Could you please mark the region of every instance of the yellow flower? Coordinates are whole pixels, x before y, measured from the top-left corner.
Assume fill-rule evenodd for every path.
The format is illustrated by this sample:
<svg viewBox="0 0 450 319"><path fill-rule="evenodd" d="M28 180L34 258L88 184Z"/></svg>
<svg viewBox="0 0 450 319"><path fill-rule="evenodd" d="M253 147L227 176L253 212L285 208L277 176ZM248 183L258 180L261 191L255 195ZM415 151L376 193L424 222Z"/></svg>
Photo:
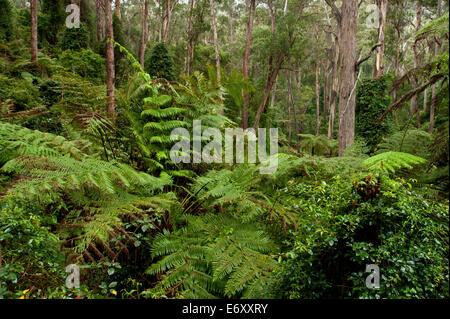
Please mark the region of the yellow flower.
<svg viewBox="0 0 450 319"><path fill-rule="evenodd" d="M113 295L117 295L117 292L114 290L111 291L111 292Z"/></svg>
<svg viewBox="0 0 450 319"><path fill-rule="evenodd" d="M30 289L27 289L22 292L24 295L30 290Z"/></svg>
<svg viewBox="0 0 450 319"><path fill-rule="evenodd" d="M19 299L24 299L24 295L23 295L18 298Z"/></svg>

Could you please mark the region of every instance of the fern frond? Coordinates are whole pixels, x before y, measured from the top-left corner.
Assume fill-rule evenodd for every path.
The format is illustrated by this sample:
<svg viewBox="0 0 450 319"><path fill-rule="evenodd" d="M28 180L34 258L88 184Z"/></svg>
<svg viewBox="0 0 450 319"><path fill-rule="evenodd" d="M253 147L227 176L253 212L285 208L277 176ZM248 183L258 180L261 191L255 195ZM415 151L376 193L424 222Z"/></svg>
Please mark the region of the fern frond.
<svg viewBox="0 0 450 319"><path fill-rule="evenodd" d="M413 164L414 165L422 164L426 162L426 160L420 157L407 153L399 152L395 152L389 151L376 155L365 160L363 164L367 169L372 170L378 170L386 172L395 173L395 171L402 168L406 168L411 169Z"/></svg>

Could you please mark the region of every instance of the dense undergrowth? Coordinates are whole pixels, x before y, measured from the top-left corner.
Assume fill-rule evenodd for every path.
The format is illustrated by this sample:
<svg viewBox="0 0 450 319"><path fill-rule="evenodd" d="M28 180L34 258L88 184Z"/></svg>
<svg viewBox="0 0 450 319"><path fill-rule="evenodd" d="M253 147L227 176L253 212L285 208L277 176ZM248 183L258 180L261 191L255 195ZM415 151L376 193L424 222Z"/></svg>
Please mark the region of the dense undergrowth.
<svg viewBox="0 0 450 319"><path fill-rule="evenodd" d="M179 127L192 131L192 120L202 120L203 127L232 128L238 126L230 118L231 108L241 103L241 89L252 90L239 74L223 75L220 88L213 68L206 74L196 72L173 81L151 75L143 70L124 47L117 45L124 55L125 74L117 92L117 115L112 119L105 114L105 93L102 55L84 47L43 49L36 64L30 64L23 40L13 39L1 43L0 68L0 298L449 298L448 185L448 95L448 77L442 88L440 114L433 134L390 120L379 127L371 127L370 121L389 105L378 96L386 93L387 79L364 82L358 87L359 118L356 141L343 157L336 157L336 140L304 133L298 146L280 130L281 142L277 171L271 175L259 174L260 164L175 164L170 159L171 129ZM67 264L78 264L81 268L81 288L65 288ZM366 289L367 264L377 264L381 271L381 289ZM161 46L151 57L161 55ZM24 12L17 10L18 22Z"/></svg>

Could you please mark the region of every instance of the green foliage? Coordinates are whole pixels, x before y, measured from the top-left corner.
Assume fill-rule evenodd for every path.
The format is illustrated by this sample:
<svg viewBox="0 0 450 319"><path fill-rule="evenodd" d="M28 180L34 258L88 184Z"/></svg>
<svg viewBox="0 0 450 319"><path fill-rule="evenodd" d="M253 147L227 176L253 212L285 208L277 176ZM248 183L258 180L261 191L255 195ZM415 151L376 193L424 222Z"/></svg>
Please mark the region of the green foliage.
<svg viewBox="0 0 450 319"><path fill-rule="evenodd" d="M291 8L299 9L297 1L290 3L285 16L281 4L273 2L277 33L272 35L267 7L257 7L248 79L230 67L241 68L243 33L236 29L232 41L221 43L220 83L214 66L214 48L201 33L208 29L203 18L208 2L193 9L193 29L187 35L194 45L194 59L190 74L183 74L186 49L183 36L187 6L176 6L169 39L147 51L146 73L135 58L141 33L139 9L133 1L122 7L122 19L113 16L116 78L115 99L117 112L112 116L105 112L106 98L104 44L96 42L95 17L89 0L80 0L82 29L59 29L65 16L61 2L43 0L39 12L39 56L36 64L29 61L30 9L14 9L11 16L14 33L0 43L0 298L443 298L448 298L448 61L445 16L425 27L415 39L442 42L441 53L420 66L392 84L389 77L364 81L357 88L356 141L337 158L337 141L322 135L310 135L314 128L314 74L307 66L326 56L317 53L310 33L302 31L316 14L304 16L297 24ZM250 97L250 123L265 90L268 70L278 65L277 55L285 52L281 70L290 70L298 87L293 98L302 132L298 146L283 138L292 124L292 108L288 109L287 78L278 74L274 107L266 107L261 118L261 127L279 127L281 139L276 172L267 176L259 172L267 163L207 164L173 163L168 155L177 138L170 137L173 128L185 128L192 138L192 120L201 120L203 128L234 128L240 125L245 93ZM415 74L422 84L437 76L434 134L427 134L426 112L422 112L422 129L411 129L405 122L406 112L395 112L395 124L376 121L389 105L388 89L396 88L399 95L404 92L399 85ZM82 287L72 290L65 287L65 266L69 263L83 264ZM365 287L365 265L375 263L381 269L381 289L370 290ZM219 40L228 37L226 16L218 15ZM385 57L388 61L396 47L390 44L392 28L387 27ZM411 49L400 56L400 66L412 63ZM239 7L234 7L234 22L247 20ZM372 72L370 62L361 66L363 78ZM3 31L4 12L0 9L0 39ZM150 18L151 40L158 27ZM291 51L286 44L297 37ZM325 118L321 122L321 132L326 129ZM321 102L327 93L321 88ZM325 49L319 39L318 50ZM362 43L362 54L368 50Z"/></svg>
<svg viewBox="0 0 450 319"><path fill-rule="evenodd" d="M44 41L52 46L58 43L58 34L60 29L65 28L64 24L66 17L65 12L63 8L64 2L63 0L43 0L42 3L42 9L40 12L38 19L38 30L40 41Z"/></svg>
<svg viewBox="0 0 450 319"><path fill-rule="evenodd" d="M0 75L0 101L4 100L11 99L14 107L14 110L19 111L23 111L29 109L38 105L38 95L39 93L36 87L31 83L25 79L10 78L1 74ZM26 77L26 74L23 75Z"/></svg>
<svg viewBox="0 0 450 319"><path fill-rule="evenodd" d="M442 192L441 196L446 199L450 189L449 180L449 160L450 155L449 144L449 122L447 121L435 130L433 136L433 140L430 149L431 156L430 165L431 169L424 173L420 180L424 183L431 184L436 188Z"/></svg>
<svg viewBox="0 0 450 319"><path fill-rule="evenodd" d="M10 0L0 0L0 41L10 41L12 38L13 34L12 13Z"/></svg>
<svg viewBox="0 0 450 319"><path fill-rule="evenodd" d="M407 153L401 152L397 152L389 151L371 157L363 161L363 165L370 170L375 170L385 172L395 173L395 171L399 169L404 168L412 169L414 165L422 164L426 162L426 160L420 157Z"/></svg>
<svg viewBox="0 0 450 319"><path fill-rule="evenodd" d="M40 95L41 100L44 105L49 106L56 104L61 98L62 96L57 91L58 87L58 83L52 80L50 80L40 83L39 87Z"/></svg>
<svg viewBox="0 0 450 319"><path fill-rule="evenodd" d="M47 89L62 98L57 103L52 105L52 109L60 111L70 116L74 116L78 114L82 114L91 111L101 110L106 108L106 91L104 85L95 85L90 81L84 79L76 74L63 71L50 79L56 83Z"/></svg>
<svg viewBox="0 0 450 319"><path fill-rule="evenodd" d="M215 65L215 50L213 45L203 45L199 44L196 48L194 54L194 69L199 71L203 73L207 73L208 69L207 69L209 65ZM219 52L221 67L226 68L229 66L231 58L230 54L219 47Z"/></svg>
<svg viewBox="0 0 450 319"><path fill-rule="evenodd" d="M189 116L193 119L202 120L202 125L219 128L226 124L231 124L232 122L228 119L219 115L220 111L224 109L223 100L223 93L221 88L217 84L217 75L213 67L208 67L208 77L196 70L191 76L181 76L184 81L174 87L180 92L178 99L179 103L190 106L188 110Z"/></svg>
<svg viewBox="0 0 450 319"><path fill-rule="evenodd" d="M200 217L190 216L186 217L187 226L171 233L167 231L156 236L152 249L153 258L162 257L162 259L148 268L146 272L150 274L165 274L160 284L165 290L178 297L191 298L206 298L227 296L236 298L240 296L249 298L256 297L265 290L270 281L271 272L276 263L268 253L273 252L273 246L267 236L253 225L243 223L232 217L225 215L210 215Z"/></svg>
<svg viewBox="0 0 450 319"><path fill-rule="evenodd" d="M49 112L44 114L40 113L36 115L30 115L24 122L23 120L22 126L33 130L37 130L42 132L46 132L58 135L63 135L66 131L65 125L64 121L60 119L60 114L53 112Z"/></svg>
<svg viewBox="0 0 450 319"><path fill-rule="evenodd" d="M145 62L145 68L146 72L150 74L151 76L159 78L163 78L169 81L175 81L175 74L174 74L172 58L169 53L164 43L161 42L157 44L151 51L150 55Z"/></svg>
<svg viewBox="0 0 450 319"><path fill-rule="evenodd" d="M118 45L126 53L138 72L128 83L123 101L124 113L128 128L124 128L126 136L131 136L130 141L139 154L136 159L143 168L151 172L165 170L175 176L191 176L192 172L184 169L179 165L175 165L170 159L170 149L175 142L171 137L171 133L174 128L191 128L192 120L201 120L203 126L219 127L232 122L217 113L223 108L221 90L217 87L211 74L208 78L198 72L190 76L182 76L183 82L172 85L165 79L152 79L149 73L144 72L134 57L130 55L126 49Z"/></svg>
<svg viewBox="0 0 450 319"><path fill-rule="evenodd" d="M380 143L377 147L377 153L381 153L389 151L397 151L412 154L421 157L425 158L429 157L429 149L431 145L432 139L431 135L424 131L420 130L413 129L409 130L396 132L388 137L384 137Z"/></svg>
<svg viewBox="0 0 450 319"><path fill-rule="evenodd" d="M433 20L419 30L416 35L416 38L421 39L431 36L439 36L441 35L449 32L449 13L447 13L438 18Z"/></svg>
<svg viewBox="0 0 450 319"><path fill-rule="evenodd" d="M48 223L43 216L40 216L30 204L29 207L22 207L17 204L11 202L0 205L0 242L2 262L0 269L0 299L7 298L19 298L25 288L35 287L34 289L45 290L48 286L61 285L64 281L65 275L64 271L65 265L64 257L59 248L59 242L58 237L48 231ZM41 274L36 279L36 274Z"/></svg>
<svg viewBox="0 0 450 319"><path fill-rule="evenodd" d="M76 50L83 49L87 48L89 41L89 34L87 29L84 23L80 23L80 28L65 28L59 35L59 45L62 50Z"/></svg>
<svg viewBox="0 0 450 319"><path fill-rule="evenodd" d="M326 135L320 135L316 136L311 134L298 134L301 138L300 144L300 148L314 156L315 155L329 155L336 154L337 150L337 141L332 139L328 139Z"/></svg>
<svg viewBox="0 0 450 319"><path fill-rule="evenodd" d="M188 123L183 120L176 119L178 115L186 111L183 107L177 106L171 94L171 86L166 87L158 83L151 84L149 75L141 71L130 81L127 89L128 93L127 100L123 102L126 107L125 112L126 119L131 125L128 129L132 138L132 142L140 154L140 160L146 169L149 171L168 169L171 164L169 153L169 145L173 143L170 137L171 132L174 128L181 127L187 127Z"/></svg>
<svg viewBox="0 0 450 319"><path fill-rule="evenodd" d="M110 234L116 227L120 227L122 214L142 211L140 207L151 207L155 209L167 208L173 199L170 194L160 197L154 195L171 183L171 179L163 174L158 178L139 172L124 164L115 161L107 162L97 159L89 148L90 143L83 141L74 142L66 141L63 137L22 128L2 122L0 129L2 136L2 144L0 155L2 166L1 171L15 177L14 182L7 186L6 194L1 200L12 200L16 202L24 202L33 201L43 206L51 204L66 208L71 206L77 217L88 218L83 227L83 236L79 237L76 247L76 252L81 252L91 245L94 240L109 241Z"/></svg>
<svg viewBox="0 0 450 319"><path fill-rule="evenodd" d="M355 132L355 134L365 139L369 148L370 154L374 151L376 146L381 140L385 136L389 133L389 126L384 122L377 123L375 120L379 118L382 115L389 105L390 99L387 93L387 81L385 77L382 77L377 79L365 80L357 87Z"/></svg>
<svg viewBox="0 0 450 319"><path fill-rule="evenodd" d="M428 201L411 190L408 183L390 179L385 176L371 176L363 178L367 181L369 177L380 187L380 191L376 197L367 198L359 195L355 189L361 185L359 181L352 183L339 177L330 183L321 182L314 185L297 184L288 187L288 192L293 198L292 204L300 213L299 228L286 243L291 247L284 255L283 260L275 275L272 297L281 298L442 298L448 295L448 207ZM375 264L379 266L381 274L380 289L367 289L365 283L366 278L369 274L364 272L367 264Z"/></svg>
<svg viewBox="0 0 450 319"><path fill-rule="evenodd" d="M72 71L78 74L84 78L89 80L95 83L100 83L104 82L106 78L105 63L105 59L90 49L70 50L71 49L63 51L59 56L59 59L61 63L67 70Z"/></svg>

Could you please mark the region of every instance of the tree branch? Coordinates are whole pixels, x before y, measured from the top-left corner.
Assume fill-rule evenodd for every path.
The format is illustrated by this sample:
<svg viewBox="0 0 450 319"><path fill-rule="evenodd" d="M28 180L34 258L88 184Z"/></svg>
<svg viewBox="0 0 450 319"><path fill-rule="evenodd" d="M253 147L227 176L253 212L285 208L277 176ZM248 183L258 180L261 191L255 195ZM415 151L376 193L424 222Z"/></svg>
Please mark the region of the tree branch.
<svg viewBox="0 0 450 319"><path fill-rule="evenodd" d="M364 62L370 58L374 50L378 47L382 45L382 43L378 43L372 47L368 55L362 59L356 62L355 66L355 70L358 70L360 64Z"/></svg>
<svg viewBox="0 0 450 319"><path fill-rule="evenodd" d="M325 0L325 2L329 5L332 10L333 14L340 25L341 21L341 13L339 9L336 6L334 2L335 1L329 0Z"/></svg>
<svg viewBox="0 0 450 319"><path fill-rule="evenodd" d="M378 122L382 121L387 115L393 111L401 106L405 101L409 100L413 96L418 94L422 92L428 87L439 81L442 77L443 79L445 75L446 74L440 73L433 75L429 81L423 85L415 89L410 91L406 94L400 99L389 107L380 117L377 121Z"/></svg>

